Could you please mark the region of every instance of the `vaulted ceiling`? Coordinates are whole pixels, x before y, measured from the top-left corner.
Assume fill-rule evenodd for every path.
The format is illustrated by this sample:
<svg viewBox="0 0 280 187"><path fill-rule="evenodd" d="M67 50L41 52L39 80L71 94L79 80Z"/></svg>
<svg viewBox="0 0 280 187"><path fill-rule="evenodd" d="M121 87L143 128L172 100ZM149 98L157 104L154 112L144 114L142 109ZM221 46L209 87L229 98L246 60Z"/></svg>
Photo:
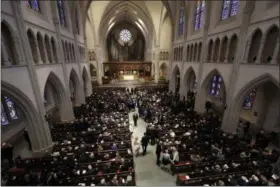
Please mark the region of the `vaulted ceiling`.
<svg viewBox="0 0 280 187"><path fill-rule="evenodd" d="M87 0L85 1L79 1L81 12L85 12L84 19L88 19L90 23L94 33L96 41L95 42L96 45L104 46L104 41L106 41L107 34L109 33L113 26L125 20L136 26L140 29L144 36L148 45L148 49L159 45L160 31L160 27L165 19L168 16L172 25L172 16L173 14L170 8L170 2L166 1L97 1Z"/></svg>

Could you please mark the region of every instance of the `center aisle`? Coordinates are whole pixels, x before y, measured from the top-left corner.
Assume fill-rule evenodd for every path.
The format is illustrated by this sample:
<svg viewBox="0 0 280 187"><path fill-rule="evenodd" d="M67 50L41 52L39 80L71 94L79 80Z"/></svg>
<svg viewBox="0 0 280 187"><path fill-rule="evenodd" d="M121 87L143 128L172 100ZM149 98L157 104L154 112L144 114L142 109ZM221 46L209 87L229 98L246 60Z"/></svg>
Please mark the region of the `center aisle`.
<svg viewBox="0 0 280 187"><path fill-rule="evenodd" d="M156 164L156 156L155 152L156 146L152 146L149 144L147 148L147 154L144 156L141 155L137 157L134 156L135 171L136 185L139 186L173 186L177 185L175 183L176 177L164 171L158 166ZM146 129L147 124L140 118L139 118L137 127L134 127L133 134L133 138L138 137L140 141ZM133 112L129 112L129 120L130 124L133 124ZM142 153L142 148L141 146L140 153ZM133 145L133 139L132 140L132 147Z"/></svg>

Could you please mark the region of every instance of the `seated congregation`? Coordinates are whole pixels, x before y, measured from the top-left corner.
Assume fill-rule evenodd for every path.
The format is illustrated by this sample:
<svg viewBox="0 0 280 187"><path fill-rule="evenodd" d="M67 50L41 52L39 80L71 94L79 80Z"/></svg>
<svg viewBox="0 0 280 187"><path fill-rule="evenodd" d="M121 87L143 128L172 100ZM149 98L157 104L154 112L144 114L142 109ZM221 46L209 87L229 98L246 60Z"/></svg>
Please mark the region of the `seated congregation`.
<svg viewBox="0 0 280 187"><path fill-rule="evenodd" d="M220 129L221 121L219 116L209 112L202 114L197 114L193 109L192 105L188 105L189 101L179 101L179 98L161 89L144 89L135 95L140 102L139 108L143 107L140 103L146 103L143 108L148 108L152 114L152 123L148 123L146 134L150 138L151 146L157 142L156 152L157 158L157 164L171 173L172 175L177 174L177 179L176 184L180 186L191 185L191 186L198 185L240 185L244 186L253 185L275 185L280 184L279 173L275 172L276 164L279 154L273 147L272 143L275 137L273 133L265 133L261 131L255 136L249 133L246 133L242 135L225 133Z"/></svg>
<svg viewBox="0 0 280 187"><path fill-rule="evenodd" d="M53 186L57 185L62 186L85 186L83 185L92 186L131 186L135 185L134 166L130 137L131 133L128 128L129 124L128 119L126 101L129 96L124 88L117 88L103 89L101 88L94 91L93 95L85 99L87 104L74 108L76 120L71 122L66 122L59 124L51 124L51 132L54 144L52 153L43 157L37 158L15 159L15 167L10 169L8 175L4 176L7 186L13 186L44 185Z"/></svg>
<svg viewBox="0 0 280 187"><path fill-rule="evenodd" d="M140 151L132 148L131 137L136 138L130 130L132 125L128 118L128 113L132 111L137 107L141 118L147 123L146 131L144 136L152 146L156 146L157 165L171 174L176 176L176 186L200 185L211 186L237 185L241 186L274 185L280 185L279 173L275 169L279 154L271 145L274 136L261 131L255 136L249 132L242 135L225 133L221 129L221 117L209 111L199 115L193 110L193 106L184 100L180 101L178 95L174 95L165 87L146 87L142 86L129 90L125 88L96 88L91 96L85 99L87 104L74 108L76 120L59 124L50 124L51 132L54 144L52 153L43 157L22 159L18 157L15 161L15 167L10 169L4 177L7 185L26 185L93 186L136 186L135 171L138 167L134 165L134 157ZM138 140L133 139L133 144Z"/></svg>

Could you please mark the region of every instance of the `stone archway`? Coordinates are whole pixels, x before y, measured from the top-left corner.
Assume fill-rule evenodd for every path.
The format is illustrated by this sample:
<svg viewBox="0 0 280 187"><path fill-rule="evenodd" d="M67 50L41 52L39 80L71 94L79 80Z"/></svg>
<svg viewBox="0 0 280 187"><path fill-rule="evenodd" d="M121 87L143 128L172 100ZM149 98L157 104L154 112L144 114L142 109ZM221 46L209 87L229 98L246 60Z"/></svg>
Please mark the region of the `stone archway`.
<svg viewBox="0 0 280 187"><path fill-rule="evenodd" d="M73 69L72 68L69 79L69 83L70 95L73 106L76 106L82 104L84 100L84 95L81 83L77 74L75 70Z"/></svg>
<svg viewBox="0 0 280 187"><path fill-rule="evenodd" d="M2 87L1 93L10 97L19 108L22 113L27 121L27 128L28 134L30 138L32 146L32 150L35 152L40 152L44 150L46 150L52 147L52 140L50 132L48 125L43 116L43 114L40 115L31 100L23 93L18 89L8 83L1 81L1 89Z"/></svg>
<svg viewBox="0 0 280 187"><path fill-rule="evenodd" d="M195 72L191 66L186 72L184 76L183 84L185 84L182 87L183 91L182 95L186 97L184 98L187 98L187 94L189 91L194 92L196 92L197 87L196 89L197 84L196 80L196 76Z"/></svg>
<svg viewBox="0 0 280 187"><path fill-rule="evenodd" d="M212 111L221 116L223 115L224 110L226 103L226 87L223 78L219 72L215 69L210 72L202 82L200 92L198 93L197 94L195 107L197 111L202 113L205 112L205 102L209 100L212 104Z"/></svg>
<svg viewBox="0 0 280 187"><path fill-rule="evenodd" d="M223 122L222 129L227 132L235 132L238 125L239 120L242 119L251 123L255 128L260 129L262 128L269 131L276 131L280 132L279 115L280 89L279 82L269 74L265 74L247 83L238 93L233 100L231 104L224 117ZM248 98L253 96L254 98L250 100L251 104L245 104L248 102Z"/></svg>
<svg viewBox="0 0 280 187"><path fill-rule="evenodd" d="M63 84L57 76L52 72L51 72L48 77L45 84L44 91L45 108L47 112L50 110L56 112L50 112L54 115L52 115L54 121L72 120L74 117L72 107L68 107L71 106L71 101L69 97L67 97L67 96L65 88ZM45 98L47 96L50 98Z"/></svg>
<svg viewBox="0 0 280 187"><path fill-rule="evenodd" d="M176 94L179 94L180 88L180 71L177 65L176 65L174 69L173 70L172 77L171 86L172 90L171 91Z"/></svg>

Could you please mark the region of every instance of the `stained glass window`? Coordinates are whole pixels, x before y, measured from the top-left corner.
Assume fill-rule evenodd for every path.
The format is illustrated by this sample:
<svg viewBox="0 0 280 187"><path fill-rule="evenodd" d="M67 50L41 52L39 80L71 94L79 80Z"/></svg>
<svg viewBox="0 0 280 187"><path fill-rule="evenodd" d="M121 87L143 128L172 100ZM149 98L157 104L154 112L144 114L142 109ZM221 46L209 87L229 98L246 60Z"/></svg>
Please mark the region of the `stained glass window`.
<svg viewBox="0 0 280 187"><path fill-rule="evenodd" d="M182 6L180 10L180 14L179 25L179 31L178 35L180 36L183 35L184 30L185 16L184 7Z"/></svg>
<svg viewBox="0 0 280 187"><path fill-rule="evenodd" d="M224 20L230 17L231 16L235 16L237 13L239 0L224 0L223 3L222 12L221 19Z"/></svg>
<svg viewBox="0 0 280 187"><path fill-rule="evenodd" d="M256 97L257 89L253 89L245 98L243 104L243 108L246 110L251 110L252 108Z"/></svg>
<svg viewBox="0 0 280 187"><path fill-rule="evenodd" d="M232 0L231 7L231 16L235 16L237 14L238 6L239 1L237 0Z"/></svg>
<svg viewBox="0 0 280 187"><path fill-rule="evenodd" d="M32 8L34 10L38 11L39 13L40 9L40 5L39 0L25 0L24 3L27 7Z"/></svg>
<svg viewBox="0 0 280 187"><path fill-rule="evenodd" d="M219 75L215 75L212 79L210 87L209 94L210 95L218 97L220 96L220 91L222 79L223 78Z"/></svg>
<svg viewBox="0 0 280 187"><path fill-rule="evenodd" d="M1 102L1 125L7 125L9 123L8 120L6 112L5 112L3 104Z"/></svg>
<svg viewBox="0 0 280 187"><path fill-rule="evenodd" d="M4 98L6 103L9 114L9 116L12 120L17 119L18 119L18 115L15 108L14 103L10 98L5 96Z"/></svg>
<svg viewBox="0 0 280 187"><path fill-rule="evenodd" d="M64 4L62 0L57 0L58 7L58 11L60 20L60 24L64 26L65 28L67 25L66 19L65 15Z"/></svg>
<svg viewBox="0 0 280 187"><path fill-rule="evenodd" d="M196 10L195 21L195 30L196 30L200 29L203 25L204 13L205 4L205 0L197 0Z"/></svg>

